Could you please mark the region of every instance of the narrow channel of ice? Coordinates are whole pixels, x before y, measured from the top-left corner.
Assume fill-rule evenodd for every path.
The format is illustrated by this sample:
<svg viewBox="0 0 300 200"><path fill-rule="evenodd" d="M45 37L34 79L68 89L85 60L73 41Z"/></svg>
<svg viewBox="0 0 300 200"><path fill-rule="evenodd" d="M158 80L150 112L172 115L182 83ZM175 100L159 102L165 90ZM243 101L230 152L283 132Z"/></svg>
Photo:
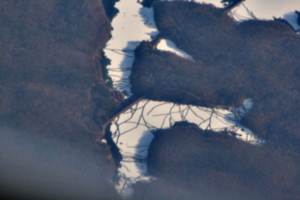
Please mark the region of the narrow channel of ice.
<svg viewBox="0 0 300 200"><path fill-rule="evenodd" d="M141 41L146 40L150 40L152 35L153 36L157 35L158 33L154 20L153 15L153 8L145 8L138 4L136 0L121 0L114 5L120 12L113 18L112 23L113 30L112 31L112 38L108 42L104 50L105 54L111 61L110 65L107 66L108 71L108 75L112 78L114 88L123 91L125 91L130 97L131 93L131 86L129 81L129 77L131 73L131 67L133 63L134 59L134 51Z"/></svg>

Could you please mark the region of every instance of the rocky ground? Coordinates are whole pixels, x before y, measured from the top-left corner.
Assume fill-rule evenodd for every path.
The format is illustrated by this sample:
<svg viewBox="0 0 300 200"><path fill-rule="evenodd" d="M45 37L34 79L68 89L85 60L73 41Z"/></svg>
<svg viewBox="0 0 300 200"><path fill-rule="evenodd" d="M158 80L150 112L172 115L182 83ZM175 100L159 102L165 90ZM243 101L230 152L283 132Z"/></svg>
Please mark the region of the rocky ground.
<svg viewBox="0 0 300 200"><path fill-rule="evenodd" d="M299 199L299 194L299 173L297 169L300 165L299 160L300 144L298 127L299 119L299 79L299 50L300 38L286 22L278 20L272 21L252 20L238 24L227 14L227 9L218 9L210 5L202 5L191 2L157 2L153 4L156 24L161 34L151 42L142 42L136 51L136 57L131 78L133 94L143 95L152 100L163 100L209 107L220 106L239 106L244 98L251 98L254 103L253 110L241 120L241 124L250 129L260 137L265 139L266 143L261 147L254 147L240 141L230 141L221 138L217 143L214 139L205 139L201 130L195 131L187 127L159 131L150 148L148 162L150 175L156 176L159 180L148 185L140 184L136 190L136 198L162 199L166 198L175 199L231 199ZM192 56L193 61L178 57L173 54L156 50L155 47L160 38L170 39L180 48ZM235 146L231 142L240 144Z"/></svg>
<svg viewBox="0 0 300 200"><path fill-rule="evenodd" d="M239 122L267 141L263 146L254 146L238 140L228 134L201 130L193 124L177 123L170 129L158 130L149 151L148 164L149 174L159 179L151 183L136 185L133 199L264 199L300 199L299 166L300 139L298 128L300 106L299 101L299 65L300 39L284 21L263 21L253 20L237 25L224 9L217 9L210 5L202 5L191 2L155 2L154 5L155 18L160 34L150 42L142 42L135 52L136 56L131 77L133 99L141 98L210 107L219 106L239 106L245 98L252 98L254 105L252 111ZM6 197L37 199L120 199L110 181L116 169L116 164L111 153L109 145L99 142L104 135L105 122L118 113L123 96L105 84L107 77L105 65L108 61L103 55L102 50L109 38L111 29L110 21L116 12L113 6L114 1L104 0L54 0L42 1L38 0L22 1L2 0L0 4L0 41L1 45L0 60L0 126L1 168L0 181L2 193ZM155 47L160 38L171 39L177 46L192 56L194 60L188 60L167 52L158 51ZM144 4L148 6L153 2L144 0Z"/></svg>
<svg viewBox="0 0 300 200"><path fill-rule="evenodd" d="M136 186L134 199L179 199L227 200L256 199L263 200L270 199L297 199L299 194L297 189L298 165L296 164L297 156L294 152L289 151L289 155L282 156L280 150L254 146L236 139L231 136L217 132L200 130L196 124L177 123L171 128L158 131L149 149L148 162L148 166L149 174L157 178L157 180L150 183L140 183Z"/></svg>
<svg viewBox="0 0 300 200"><path fill-rule="evenodd" d="M113 14L113 3L105 0L105 9L101 1L97 0L80 1L76 0L56 0L42 1L38 0L22 1L2 0L0 4L0 41L1 45L0 62L0 114L1 160L3 171L1 175L1 189L4 195L13 197L44 198L62 198L83 199L77 194L84 195L86 199L100 199L104 197L108 199L119 199L110 179L116 169L108 145L96 143L96 139L103 137L102 125L115 111L122 100L122 96L105 85L104 80L101 52L109 38L111 29L110 18ZM82 190L80 185L85 185Z"/></svg>

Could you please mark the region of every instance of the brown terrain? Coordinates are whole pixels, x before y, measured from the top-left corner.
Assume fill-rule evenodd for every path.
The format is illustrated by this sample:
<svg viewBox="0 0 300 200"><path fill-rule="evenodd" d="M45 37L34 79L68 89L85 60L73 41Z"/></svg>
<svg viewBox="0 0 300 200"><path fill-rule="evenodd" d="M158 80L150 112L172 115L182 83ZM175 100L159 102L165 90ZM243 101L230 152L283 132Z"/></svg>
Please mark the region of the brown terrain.
<svg viewBox="0 0 300 200"><path fill-rule="evenodd" d="M53 199L115 199L119 198L110 180L116 168L108 145L95 142L103 137L102 126L115 112L123 97L119 93L112 90L104 84L105 71L103 63L107 62L101 52L109 38L111 29L110 21L115 11L113 7L115 1L102 0L49 0L45 1L35 0L1 0L0 5L0 42L1 46L0 59L0 154L1 171L0 178L1 192L6 198Z"/></svg>
<svg viewBox="0 0 300 200"><path fill-rule="evenodd" d="M300 200L300 135L298 130L300 103L299 105L300 77L300 38L285 22L251 20L238 25L227 14L228 10L189 2L155 2L154 5L155 20L161 35L151 41L141 43L137 50L131 78L133 100L143 98L210 107L223 106L228 108L240 105L246 97L254 100L254 108L239 122L267 141L263 146L253 146L228 135L200 129L193 124L177 123L169 129L157 131L149 151L148 163L149 173L159 179L150 183L140 183L136 185L133 199L171 199L240 200L244 199L273 200ZM117 168L109 145L99 142L103 136L107 122L121 110L120 106L130 104L131 99L123 105L123 95L104 84L107 77L105 66L108 61L102 51L109 38L111 29L110 21L115 14L114 1L104 0L45 0L1 0L0 5L0 153L0 191L5 197L24 199L120 199L110 180ZM170 39L181 49L193 56L193 61L181 58L171 53L159 51L154 48L161 37ZM150 6L153 1L143 0L144 5Z"/></svg>
<svg viewBox="0 0 300 200"><path fill-rule="evenodd" d="M142 96L154 100L161 100L210 107L221 106L229 108L238 106L247 98L251 98L254 103L252 110L239 122L267 141L263 146L252 146L244 142L215 133L208 133L187 125L175 126L170 129L158 131L150 148L148 162L150 174L159 179L149 184L138 184L136 188L135 199L259 199L267 200L276 199L294 200L300 199L300 135L298 127L300 119L300 72L300 38L288 24L283 21L277 20L273 21L251 20L238 24L227 15L228 10L215 8L214 6L189 2L175 1L173 2L157 2L153 4L156 23L160 32L159 36L151 41L141 43L137 49L131 77L132 91L137 96ZM192 56L194 60L188 60L167 52L156 50L156 45L160 38L171 39L178 47Z"/></svg>
<svg viewBox="0 0 300 200"><path fill-rule="evenodd" d="M134 199L167 199L228 200L247 200L255 199L259 200L276 199L297 199L299 196L299 167L294 160L298 159L292 150L284 152L288 155L282 156L280 150L275 150L251 145L240 141L231 136L210 131L203 131L193 124L177 123L169 129L156 131L156 136L149 150L148 161L149 174L159 179L150 183L141 183L137 184Z"/></svg>

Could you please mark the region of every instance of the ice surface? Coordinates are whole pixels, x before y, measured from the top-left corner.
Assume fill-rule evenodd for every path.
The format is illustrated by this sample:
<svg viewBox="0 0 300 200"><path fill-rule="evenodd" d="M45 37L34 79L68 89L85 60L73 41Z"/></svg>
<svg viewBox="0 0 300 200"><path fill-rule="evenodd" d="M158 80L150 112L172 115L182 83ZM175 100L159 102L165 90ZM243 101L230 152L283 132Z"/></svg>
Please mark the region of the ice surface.
<svg viewBox="0 0 300 200"><path fill-rule="evenodd" d="M157 35L158 33L154 20L153 15L153 8L144 8L134 0L118 1L115 6L119 11L119 12L112 22L113 31L112 32L112 38L108 42L104 51L107 57L111 60L111 64L107 66L108 71L108 75L112 78L114 88L122 91L126 91L127 94L131 95L131 87L129 81L129 77L131 73L131 67L133 63L134 59L134 51L141 41L146 40L150 40L152 36Z"/></svg>

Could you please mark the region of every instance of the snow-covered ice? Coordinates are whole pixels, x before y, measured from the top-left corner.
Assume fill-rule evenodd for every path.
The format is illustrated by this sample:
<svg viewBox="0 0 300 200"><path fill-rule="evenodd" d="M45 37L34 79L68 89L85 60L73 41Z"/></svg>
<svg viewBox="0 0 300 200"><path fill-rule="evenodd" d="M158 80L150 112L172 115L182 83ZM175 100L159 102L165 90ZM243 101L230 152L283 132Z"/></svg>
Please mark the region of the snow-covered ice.
<svg viewBox="0 0 300 200"><path fill-rule="evenodd" d="M153 16L153 8L144 8L134 0L121 0L114 5L120 12L113 18L112 23L113 30L112 31L112 38L108 42L104 50L105 54L111 60L111 64L107 66L108 71L108 75L112 78L114 88L123 91L125 91L130 97L131 93L131 86L129 81L129 77L131 73L131 67L133 63L134 59L134 51L141 41L146 40L150 40L152 35L153 36L158 34L157 28L156 28Z"/></svg>

